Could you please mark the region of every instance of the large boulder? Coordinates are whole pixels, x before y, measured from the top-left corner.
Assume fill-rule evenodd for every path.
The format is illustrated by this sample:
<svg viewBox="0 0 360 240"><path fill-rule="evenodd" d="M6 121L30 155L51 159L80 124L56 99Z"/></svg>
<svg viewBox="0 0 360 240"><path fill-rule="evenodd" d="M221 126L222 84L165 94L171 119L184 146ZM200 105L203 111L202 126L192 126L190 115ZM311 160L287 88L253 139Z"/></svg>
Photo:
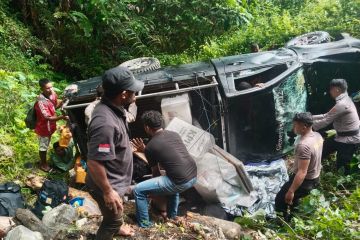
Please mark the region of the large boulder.
<svg viewBox="0 0 360 240"><path fill-rule="evenodd" d="M72 206L66 204L62 204L50 210L49 212L45 213L45 214L42 220L43 224L49 228L54 230L57 231L68 228L69 226L73 224L73 222L77 220L77 216L76 211Z"/></svg>
<svg viewBox="0 0 360 240"><path fill-rule="evenodd" d="M189 212L188 211L187 216L188 221L195 225L198 224L209 227L213 229L217 229L220 230L222 236L223 233L225 239L239 239L245 235L244 231L240 225L234 222L232 222L212 217L200 215L195 213Z"/></svg>
<svg viewBox="0 0 360 240"><path fill-rule="evenodd" d="M101 216L102 215L97 203L88 192L86 192L70 187L69 188L69 194L71 198L80 197L84 198L84 201L83 206L77 208L79 214L81 212L86 212L86 216L91 217Z"/></svg>
<svg viewBox="0 0 360 240"><path fill-rule="evenodd" d="M40 232L45 239L51 239L56 233L49 228L44 225L40 219L33 213L28 209L22 209L20 208L16 210L16 219L21 222L22 225L31 230L36 232Z"/></svg>
<svg viewBox="0 0 360 240"><path fill-rule="evenodd" d="M44 240L44 239L41 234L42 233L36 232L34 232L22 225L20 225L9 231L5 239L6 240Z"/></svg>

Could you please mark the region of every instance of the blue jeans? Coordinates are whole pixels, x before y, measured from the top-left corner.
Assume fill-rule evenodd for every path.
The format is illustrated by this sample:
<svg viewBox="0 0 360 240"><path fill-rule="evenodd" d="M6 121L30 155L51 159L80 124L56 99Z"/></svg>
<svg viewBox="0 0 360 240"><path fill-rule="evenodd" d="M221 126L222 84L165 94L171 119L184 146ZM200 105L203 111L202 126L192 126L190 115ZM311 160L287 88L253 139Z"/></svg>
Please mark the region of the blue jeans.
<svg viewBox="0 0 360 240"><path fill-rule="evenodd" d="M177 185L170 180L167 176L161 176L159 177L153 178L140 183L136 185L134 189L134 193L136 204L136 215L139 226L144 228L152 226L152 224L149 218L148 207L148 201L147 196L151 194L152 195L168 195L167 210L167 214L169 218L173 218L177 216L178 207L179 203L179 193L180 193L192 187L196 181L196 177L187 182L179 185Z"/></svg>

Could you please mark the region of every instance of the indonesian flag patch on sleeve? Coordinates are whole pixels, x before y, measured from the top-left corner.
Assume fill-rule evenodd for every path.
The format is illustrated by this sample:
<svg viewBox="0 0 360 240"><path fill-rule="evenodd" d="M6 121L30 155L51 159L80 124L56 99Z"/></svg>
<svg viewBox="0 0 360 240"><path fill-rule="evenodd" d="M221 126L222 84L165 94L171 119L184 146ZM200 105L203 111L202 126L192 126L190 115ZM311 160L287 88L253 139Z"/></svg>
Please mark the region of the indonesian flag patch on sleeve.
<svg viewBox="0 0 360 240"><path fill-rule="evenodd" d="M99 144L98 151L98 152L109 153L110 151L110 144Z"/></svg>

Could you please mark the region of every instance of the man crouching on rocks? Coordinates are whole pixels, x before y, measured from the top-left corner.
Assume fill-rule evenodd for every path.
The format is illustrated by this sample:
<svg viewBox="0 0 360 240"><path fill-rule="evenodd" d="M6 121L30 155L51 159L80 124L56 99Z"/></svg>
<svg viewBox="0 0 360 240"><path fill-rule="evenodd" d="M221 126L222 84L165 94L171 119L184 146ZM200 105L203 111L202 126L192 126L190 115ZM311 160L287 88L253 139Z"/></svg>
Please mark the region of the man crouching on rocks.
<svg viewBox="0 0 360 240"><path fill-rule="evenodd" d="M151 138L146 147L141 139L137 139L133 140L134 149L139 152L144 152L147 159L152 170L154 178L147 180L136 185L133 191L136 203L136 215L139 226L146 228L152 225L149 218L148 207L148 196L167 196L167 216L174 219L177 215L179 200L179 193L180 193L190 188L196 183L197 167L195 162L187 150L181 138L177 133L163 129L163 118L159 111L147 111L142 116L142 121L144 125L145 131ZM161 176L160 171L160 165L166 172L166 176Z"/></svg>
<svg viewBox="0 0 360 240"><path fill-rule="evenodd" d="M112 240L115 234L130 236L134 235L134 230L128 225L123 224L123 206L122 197L130 186L132 177L133 165L133 155L128 133L128 127L124 108L135 101L135 93L143 89L144 84L134 78L133 74L126 68L120 67L116 67L105 72L102 79L102 86L104 91L103 96L99 104L97 104L92 114L92 118L88 128L88 165L89 173L86 180L87 185L90 189L90 193L97 202L103 216L103 220L98 230L96 237L97 240Z"/></svg>

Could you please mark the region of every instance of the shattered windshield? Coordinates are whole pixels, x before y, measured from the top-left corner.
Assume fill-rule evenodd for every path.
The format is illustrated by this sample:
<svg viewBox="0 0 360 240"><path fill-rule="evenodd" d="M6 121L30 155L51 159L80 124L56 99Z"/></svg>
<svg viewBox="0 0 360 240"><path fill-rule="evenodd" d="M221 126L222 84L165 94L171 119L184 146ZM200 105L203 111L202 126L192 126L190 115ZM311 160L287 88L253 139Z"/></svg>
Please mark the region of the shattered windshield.
<svg viewBox="0 0 360 240"><path fill-rule="evenodd" d="M306 109L307 91L306 93L305 81L303 73L303 69L300 69L292 74L284 81L278 86L273 89L273 94L275 105L275 117L277 124L277 137L276 150L284 153L289 151L294 144L295 136L292 131L292 120L295 114L299 112L304 112Z"/></svg>
<svg viewBox="0 0 360 240"><path fill-rule="evenodd" d="M278 158L292 149L295 139L295 135L292 131L292 120L295 113L305 111L307 98L303 69L299 69L280 81L276 86L261 90L256 93L245 94L229 100L229 125L230 129L229 140L229 148L230 152L245 162L256 162Z"/></svg>

